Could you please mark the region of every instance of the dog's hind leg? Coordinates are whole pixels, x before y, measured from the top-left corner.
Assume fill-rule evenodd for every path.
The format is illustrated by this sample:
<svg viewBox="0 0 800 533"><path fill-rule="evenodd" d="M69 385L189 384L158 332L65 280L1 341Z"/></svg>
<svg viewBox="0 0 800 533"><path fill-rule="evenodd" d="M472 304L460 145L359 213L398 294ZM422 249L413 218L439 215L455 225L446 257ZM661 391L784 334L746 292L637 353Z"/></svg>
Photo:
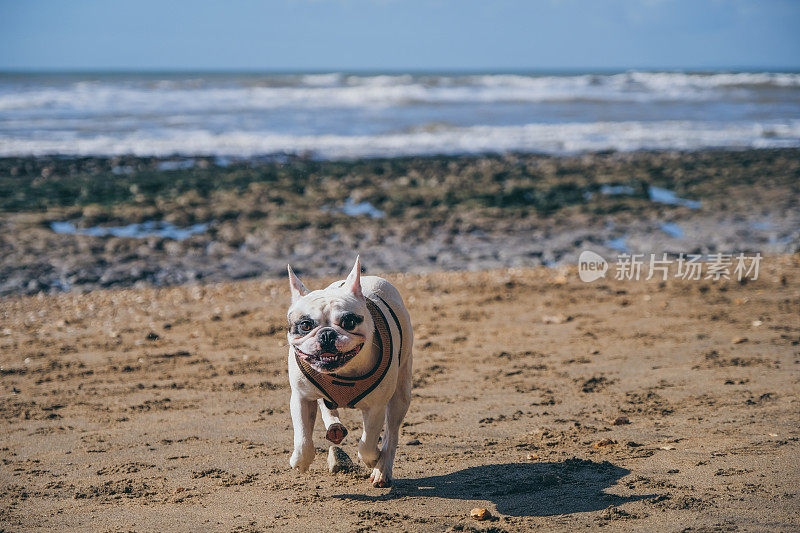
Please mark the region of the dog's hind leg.
<svg viewBox="0 0 800 533"><path fill-rule="evenodd" d="M377 487L387 487L391 485L393 464L399 437L399 430L409 406L411 397L411 362L409 361L400 371L396 390L386 407L385 414L385 426L380 457L370 477L370 481Z"/></svg>
<svg viewBox="0 0 800 533"><path fill-rule="evenodd" d="M319 399L318 402L323 422L326 429L326 439L337 445L341 443L348 433L348 431L339 419L339 414L337 409L329 409L325 404L323 399Z"/></svg>
<svg viewBox="0 0 800 533"><path fill-rule="evenodd" d="M361 438L358 443L358 456L365 464L369 468L374 467L378 460L380 455L377 444L381 431L383 423L385 408L384 406L373 406L367 410L362 410L363 425L363 432Z"/></svg>

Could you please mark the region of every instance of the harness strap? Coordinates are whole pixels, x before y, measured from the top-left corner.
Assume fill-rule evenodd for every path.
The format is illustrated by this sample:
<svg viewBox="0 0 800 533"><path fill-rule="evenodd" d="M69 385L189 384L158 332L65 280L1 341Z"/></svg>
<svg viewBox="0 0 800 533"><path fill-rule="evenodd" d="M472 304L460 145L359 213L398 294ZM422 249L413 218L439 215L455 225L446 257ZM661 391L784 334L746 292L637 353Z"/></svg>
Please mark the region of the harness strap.
<svg viewBox="0 0 800 533"><path fill-rule="evenodd" d="M373 368L361 376L351 377L319 372L295 353L295 358L299 368L310 382L323 394L325 405L330 409L346 406L352 408L362 399L379 385L385 376L392 363L394 349L391 331L386 317L375 302L367 297L366 304L375 325L375 331L373 337L373 345L381 355ZM395 314L387 304L381 300L391 313L400 334L400 345L402 342L402 330Z"/></svg>

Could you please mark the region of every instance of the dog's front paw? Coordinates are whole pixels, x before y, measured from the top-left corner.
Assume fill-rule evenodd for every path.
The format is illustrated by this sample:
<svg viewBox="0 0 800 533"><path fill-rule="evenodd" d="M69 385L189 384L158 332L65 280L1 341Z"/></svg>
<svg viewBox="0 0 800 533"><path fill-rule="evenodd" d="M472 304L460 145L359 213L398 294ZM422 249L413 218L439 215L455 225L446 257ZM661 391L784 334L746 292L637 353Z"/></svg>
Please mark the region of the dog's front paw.
<svg viewBox="0 0 800 533"><path fill-rule="evenodd" d="M370 449L363 441L359 441L358 446L358 456L361 461L369 468L373 468L376 464L380 456L380 452L376 446Z"/></svg>
<svg viewBox="0 0 800 533"><path fill-rule="evenodd" d="M290 466L295 469L301 472L305 472L313 461L314 457L314 446L301 449L295 449L290 458Z"/></svg>
<svg viewBox="0 0 800 533"><path fill-rule="evenodd" d="M374 486L379 488L390 487L392 481L390 472L385 472L381 469L376 467L373 470L370 476L370 480Z"/></svg>
<svg viewBox="0 0 800 533"><path fill-rule="evenodd" d="M326 439L332 442L337 445L341 443L348 433L348 430L340 423L333 423L328 429L326 433Z"/></svg>

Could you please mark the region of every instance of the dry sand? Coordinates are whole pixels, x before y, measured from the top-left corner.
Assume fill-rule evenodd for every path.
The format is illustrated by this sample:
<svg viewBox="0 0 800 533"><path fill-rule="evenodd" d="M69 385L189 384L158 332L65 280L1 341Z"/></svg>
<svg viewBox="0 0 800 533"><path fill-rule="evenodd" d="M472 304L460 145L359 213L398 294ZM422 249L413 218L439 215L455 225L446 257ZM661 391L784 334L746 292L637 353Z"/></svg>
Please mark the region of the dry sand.
<svg viewBox="0 0 800 533"><path fill-rule="evenodd" d="M4 298L1 302L2 432L0 479L0 530L300 530L517 531L536 528L675 531L800 530L800 280L799 256L774 256L762 264L760 280L749 283L671 280L666 283L606 280L584 285L571 270L527 269L389 276L406 298L416 328L414 397L402 434L392 489L376 489L357 475L327 473L322 428L316 434L319 454L309 473L300 475L287 467L291 444L284 323L287 289L284 281L246 281L212 285ZM343 419L352 431L343 444L352 457L359 432L357 412L346 411ZM482 523L469 518L472 507L487 507L495 518ZM613 425L623 415L630 424Z"/></svg>

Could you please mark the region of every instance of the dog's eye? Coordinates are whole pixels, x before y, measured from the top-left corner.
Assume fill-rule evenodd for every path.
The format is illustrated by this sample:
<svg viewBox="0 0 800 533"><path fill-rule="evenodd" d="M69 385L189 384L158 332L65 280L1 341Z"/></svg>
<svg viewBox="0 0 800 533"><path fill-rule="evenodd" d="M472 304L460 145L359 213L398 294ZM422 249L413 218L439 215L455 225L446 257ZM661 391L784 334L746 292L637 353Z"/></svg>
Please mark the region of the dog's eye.
<svg viewBox="0 0 800 533"><path fill-rule="evenodd" d="M340 324L342 328L349 331L354 329L362 320L358 315L349 314L344 316L341 320Z"/></svg>
<svg viewBox="0 0 800 533"><path fill-rule="evenodd" d="M306 319L298 322L297 323L297 329L301 332L306 333L312 330L314 325L313 321Z"/></svg>

